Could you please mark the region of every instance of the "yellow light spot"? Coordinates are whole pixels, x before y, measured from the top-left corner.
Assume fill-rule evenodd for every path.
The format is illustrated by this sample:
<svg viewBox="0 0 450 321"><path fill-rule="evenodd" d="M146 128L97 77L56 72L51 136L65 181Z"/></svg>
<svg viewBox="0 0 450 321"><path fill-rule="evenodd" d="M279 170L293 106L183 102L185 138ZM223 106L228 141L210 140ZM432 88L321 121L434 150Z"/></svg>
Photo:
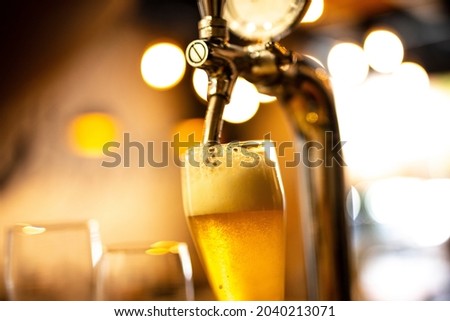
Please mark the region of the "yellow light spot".
<svg viewBox="0 0 450 321"><path fill-rule="evenodd" d="M27 226L22 227L22 231L24 234L31 235L38 235L44 233L46 230L47 229L43 227L39 227L30 225L25 225Z"/></svg>
<svg viewBox="0 0 450 321"><path fill-rule="evenodd" d="M396 34L386 30L374 30L366 38L364 42L364 50L368 59L370 66L375 70L382 73L391 73L402 63L404 55L404 50L402 42Z"/></svg>
<svg viewBox="0 0 450 321"><path fill-rule="evenodd" d="M159 241L152 244L149 249L146 250L145 253L151 255L161 255L169 253L178 254L179 250L179 247L180 243L175 241Z"/></svg>
<svg viewBox="0 0 450 321"><path fill-rule="evenodd" d="M184 53L178 46L170 43L158 43L148 48L143 55L141 62L141 73L144 80L151 87L162 90L171 88L179 83L184 76L186 65Z"/></svg>
<svg viewBox="0 0 450 321"><path fill-rule="evenodd" d="M312 23L316 21L322 16L324 9L324 0L312 0L312 1L309 8L301 22L302 23Z"/></svg>
<svg viewBox="0 0 450 321"><path fill-rule="evenodd" d="M95 112L93 113L86 113L74 118L69 125L68 132L69 144L73 151L78 154L85 157L101 157L103 154L103 146L108 142L117 140L118 126L114 118L108 114Z"/></svg>
<svg viewBox="0 0 450 321"><path fill-rule="evenodd" d="M312 124L317 122L319 118L319 115L315 112L310 112L308 113L307 113L306 117L306 121Z"/></svg>

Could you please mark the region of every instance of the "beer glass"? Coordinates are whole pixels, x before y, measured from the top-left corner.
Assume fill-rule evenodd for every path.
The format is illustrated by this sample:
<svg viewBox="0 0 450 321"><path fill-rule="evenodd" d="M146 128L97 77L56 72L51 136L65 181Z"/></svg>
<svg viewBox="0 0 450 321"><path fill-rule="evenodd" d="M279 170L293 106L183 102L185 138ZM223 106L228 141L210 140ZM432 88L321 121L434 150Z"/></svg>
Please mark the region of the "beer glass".
<svg viewBox="0 0 450 321"><path fill-rule="evenodd" d="M5 272L7 293L8 300L90 300L95 299L95 273L96 265L102 254L102 246L97 222L96 221L65 222L46 224L18 224L10 228L7 235L6 260Z"/></svg>
<svg viewBox="0 0 450 321"><path fill-rule="evenodd" d="M285 236L284 194L274 144L269 141L248 141L208 146L203 145L189 149L185 156L185 163L182 169L182 187L184 208L191 234L207 275L211 287L217 299L222 300L282 300L284 296Z"/></svg>
<svg viewBox="0 0 450 321"><path fill-rule="evenodd" d="M150 244L120 244L107 246L101 261L99 271L97 293L97 300L132 301L146 300L151 301L177 301L194 300L194 290L192 276L192 267L187 244L183 242L167 241L161 241Z"/></svg>

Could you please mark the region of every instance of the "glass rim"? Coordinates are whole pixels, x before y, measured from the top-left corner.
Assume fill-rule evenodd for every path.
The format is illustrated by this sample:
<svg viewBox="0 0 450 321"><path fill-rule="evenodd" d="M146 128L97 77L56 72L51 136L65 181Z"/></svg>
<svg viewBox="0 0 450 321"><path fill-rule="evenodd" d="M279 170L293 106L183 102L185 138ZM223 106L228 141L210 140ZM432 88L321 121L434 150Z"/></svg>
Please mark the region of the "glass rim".
<svg viewBox="0 0 450 321"><path fill-rule="evenodd" d="M59 231L67 229L76 229L87 230L93 232L98 232L99 228L99 225L97 221L93 219L88 219L84 220L57 221L39 222L22 222L11 225L8 229L10 233L18 232L22 232L26 229L31 229L50 231Z"/></svg>

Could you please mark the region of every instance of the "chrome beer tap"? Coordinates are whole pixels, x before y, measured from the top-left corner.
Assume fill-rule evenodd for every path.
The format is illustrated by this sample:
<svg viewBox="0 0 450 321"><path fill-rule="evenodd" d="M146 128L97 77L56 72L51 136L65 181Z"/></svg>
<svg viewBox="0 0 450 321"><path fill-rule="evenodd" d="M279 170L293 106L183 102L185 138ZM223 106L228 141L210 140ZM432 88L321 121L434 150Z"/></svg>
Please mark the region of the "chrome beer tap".
<svg viewBox="0 0 450 321"><path fill-rule="evenodd" d="M297 25L307 10L310 0L286 0L282 1L258 0L198 0L199 8L202 18L199 23L199 39L192 41L186 49L186 57L189 64L194 67L204 69L208 75L208 105L204 129L203 144L219 143L222 126L222 115L225 106L229 101L236 79L240 76L253 83L261 93L276 96L286 111L296 134L297 145L308 149L308 166L299 166L301 218L305 258L306 280L309 300L351 300L352 271L346 208L346 197L348 190L345 183L344 162L340 151L341 144L333 94L331 90L327 73L322 66L312 59L286 49L277 41ZM229 43L229 29L246 40L250 40L251 44L246 46L238 46Z"/></svg>

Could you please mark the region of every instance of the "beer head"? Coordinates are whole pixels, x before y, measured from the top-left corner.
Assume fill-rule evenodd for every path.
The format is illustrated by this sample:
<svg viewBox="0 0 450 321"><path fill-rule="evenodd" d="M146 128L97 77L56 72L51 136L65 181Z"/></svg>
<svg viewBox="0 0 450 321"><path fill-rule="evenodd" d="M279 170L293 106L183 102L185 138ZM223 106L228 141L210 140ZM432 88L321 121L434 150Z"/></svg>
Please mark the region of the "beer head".
<svg viewBox="0 0 450 321"><path fill-rule="evenodd" d="M274 152L273 142L265 141L243 142L209 146L199 146L190 149L186 155L182 178L183 182L183 196L185 212L187 216L218 213L283 209L284 203L284 195L280 179L278 166Z"/></svg>

